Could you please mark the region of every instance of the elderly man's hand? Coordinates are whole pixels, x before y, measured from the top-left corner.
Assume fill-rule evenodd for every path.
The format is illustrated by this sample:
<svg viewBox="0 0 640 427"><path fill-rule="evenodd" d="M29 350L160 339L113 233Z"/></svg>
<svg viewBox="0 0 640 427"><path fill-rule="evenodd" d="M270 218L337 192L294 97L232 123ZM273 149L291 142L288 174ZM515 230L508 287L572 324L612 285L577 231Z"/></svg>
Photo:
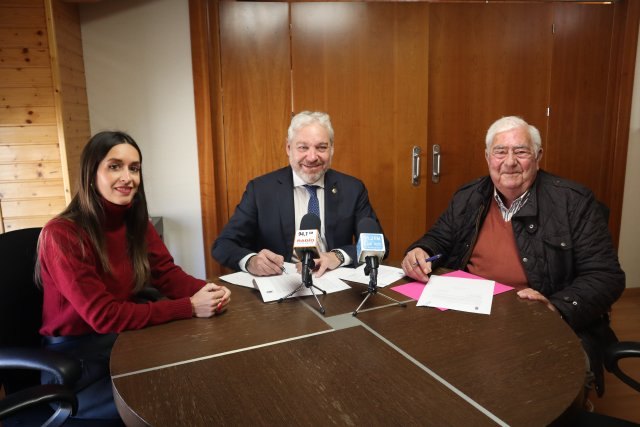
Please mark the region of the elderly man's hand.
<svg viewBox="0 0 640 427"><path fill-rule="evenodd" d="M415 248L407 253L402 262L401 266L405 274L405 275L418 281L426 283L429 279L428 274L430 274L432 270L432 263L424 261L430 256L427 252L420 248Z"/></svg>
<svg viewBox="0 0 640 427"><path fill-rule="evenodd" d="M554 305L543 295L537 291L531 288L526 288L517 292L518 297L525 299L542 302L548 307L551 311L556 312L558 311Z"/></svg>

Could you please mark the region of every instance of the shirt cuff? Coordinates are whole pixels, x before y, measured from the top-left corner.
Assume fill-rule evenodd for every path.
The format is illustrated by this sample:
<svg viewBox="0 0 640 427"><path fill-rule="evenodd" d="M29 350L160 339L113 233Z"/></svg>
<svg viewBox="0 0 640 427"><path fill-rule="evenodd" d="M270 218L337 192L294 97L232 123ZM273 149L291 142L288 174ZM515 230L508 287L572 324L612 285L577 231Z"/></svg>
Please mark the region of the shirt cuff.
<svg viewBox="0 0 640 427"><path fill-rule="evenodd" d="M350 257L344 250L340 249L333 249L339 251L343 254L344 258L344 262L340 265L340 267L349 265L352 261Z"/></svg>
<svg viewBox="0 0 640 427"><path fill-rule="evenodd" d="M239 261L238 265L241 271L249 273L246 267L246 265L251 257L252 257L258 254L256 253L250 253L244 257Z"/></svg>

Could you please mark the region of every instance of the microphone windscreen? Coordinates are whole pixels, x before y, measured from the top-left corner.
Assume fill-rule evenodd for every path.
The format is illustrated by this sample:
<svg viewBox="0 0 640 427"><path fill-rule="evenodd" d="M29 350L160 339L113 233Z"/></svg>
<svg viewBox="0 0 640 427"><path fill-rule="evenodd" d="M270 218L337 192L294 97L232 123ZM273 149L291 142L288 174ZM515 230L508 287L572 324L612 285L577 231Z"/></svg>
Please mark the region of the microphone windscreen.
<svg viewBox="0 0 640 427"><path fill-rule="evenodd" d="M364 233L381 234L382 232L380 227L378 223L374 219L369 217L365 217L360 220L357 225L357 233L359 234Z"/></svg>
<svg viewBox="0 0 640 427"><path fill-rule="evenodd" d="M302 218L300 224L300 230L316 230L321 231L321 221L319 217L315 214L307 213Z"/></svg>

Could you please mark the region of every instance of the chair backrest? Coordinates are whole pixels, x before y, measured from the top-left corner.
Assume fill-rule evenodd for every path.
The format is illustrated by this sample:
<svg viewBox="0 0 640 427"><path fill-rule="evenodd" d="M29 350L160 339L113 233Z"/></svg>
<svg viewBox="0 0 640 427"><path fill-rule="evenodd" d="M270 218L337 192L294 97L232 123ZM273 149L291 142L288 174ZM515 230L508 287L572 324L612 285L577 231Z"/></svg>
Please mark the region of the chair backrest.
<svg viewBox="0 0 640 427"><path fill-rule="evenodd" d="M0 300L0 347L36 347L41 345L41 338L38 332L42 321L42 292L34 283L34 268L37 252L37 243L42 228L28 228L0 234ZM19 389L39 381L39 378L20 372L2 371L0 375L0 381L7 391Z"/></svg>

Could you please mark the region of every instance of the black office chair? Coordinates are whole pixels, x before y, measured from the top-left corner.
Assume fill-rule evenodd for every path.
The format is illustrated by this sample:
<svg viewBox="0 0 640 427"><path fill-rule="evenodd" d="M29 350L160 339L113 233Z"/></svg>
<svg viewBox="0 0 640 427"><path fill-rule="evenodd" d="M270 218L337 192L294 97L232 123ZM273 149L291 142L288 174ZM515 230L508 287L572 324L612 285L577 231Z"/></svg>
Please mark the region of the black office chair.
<svg viewBox="0 0 640 427"><path fill-rule="evenodd" d="M612 373L629 386L640 393L640 383L625 373L619 366L619 360L627 358L640 358L640 342L625 341L612 344L605 352L605 366L608 371Z"/></svg>
<svg viewBox="0 0 640 427"><path fill-rule="evenodd" d="M72 387L81 376L81 362L64 354L41 348L41 337L38 333L42 318L42 293L34 282L34 267L40 228L30 228L0 234L0 339L0 385L4 390L6 397L0 400L0 424L5 427L20 426L92 426L110 426L123 424L101 420L84 420L68 418L77 411L77 399ZM53 374L59 384L40 385L40 371L47 371Z"/></svg>
<svg viewBox="0 0 640 427"><path fill-rule="evenodd" d="M617 342L609 346L604 352L604 366L606 370L612 373L622 381L636 391L640 393L640 383L635 379L626 374L619 365L619 360L627 358L640 358L640 342L635 342L627 341L625 342ZM611 416L595 413L591 413L583 410L578 413L572 425L583 427L597 426L598 427L639 427L639 424Z"/></svg>

